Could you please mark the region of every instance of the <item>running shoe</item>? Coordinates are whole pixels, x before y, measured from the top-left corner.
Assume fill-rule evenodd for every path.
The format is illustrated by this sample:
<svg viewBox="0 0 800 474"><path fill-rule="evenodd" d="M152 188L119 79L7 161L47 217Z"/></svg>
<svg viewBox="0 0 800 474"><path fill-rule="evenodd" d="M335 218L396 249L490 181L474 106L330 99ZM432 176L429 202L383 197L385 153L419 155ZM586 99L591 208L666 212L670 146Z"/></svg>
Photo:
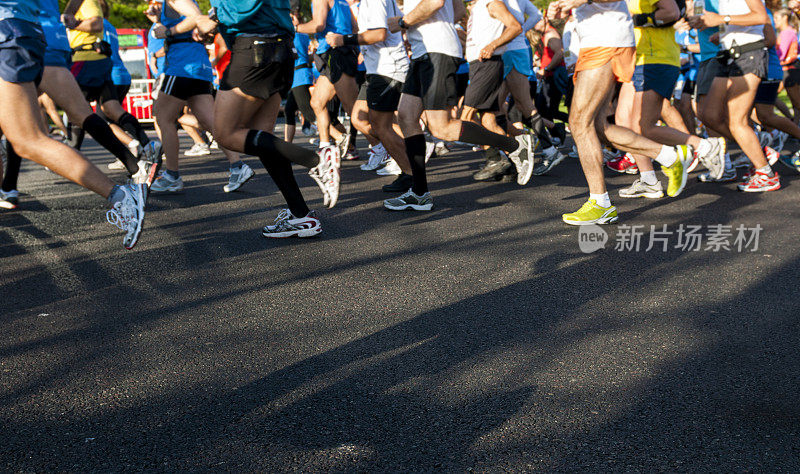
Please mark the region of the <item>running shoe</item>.
<svg viewBox="0 0 800 474"><path fill-rule="evenodd" d="M319 186L323 194L323 204L330 208L334 207L338 200L340 185L340 168L341 164L338 147L332 145L318 150L320 162L317 166L309 170L309 174Z"/></svg>
<svg viewBox="0 0 800 474"><path fill-rule="evenodd" d="M765 155L771 167L773 165L780 159L780 153L775 150L769 146L765 146L763 149Z"/></svg>
<svg viewBox="0 0 800 474"><path fill-rule="evenodd" d="M620 189L619 196L623 198L634 198L643 197L651 199L656 199L664 196L663 188L659 180L655 185L650 185L645 183L640 179L636 179L630 187Z"/></svg>
<svg viewBox="0 0 800 474"><path fill-rule="evenodd" d="M779 159L780 162L787 167L792 169L800 174L800 150L791 155L786 157L782 156Z"/></svg>
<svg viewBox="0 0 800 474"><path fill-rule="evenodd" d="M110 170L118 171L119 170L125 170L126 168L125 164L117 158L115 161L108 164L107 167Z"/></svg>
<svg viewBox="0 0 800 474"><path fill-rule="evenodd" d="M143 156L140 158L151 163L160 162L162 161L162 143L158 140L151 140L148 144L144 146L142 152Z"/></svg>
<svg viewBox="0 0 800 474"><path fill-rule="evenodd" d="M366 171L372 171L386 165L390 159L386 150L381 142L377 145L372 147L370 151L367 163L360 165L360 169Z"/></svg>
<svg viewBox="0 0 800 474"><path fill-rule="evenodd" d="M204 143L195 143L189 150L185 151L184 156L191 157L204 156L212 154L208 145Z"/></svg>
<svg viewBox="0 0 800 474"><path fill-rule="evenodd" d="M760 192L775 191L781 189L779 173L773 171L773 176L771 177L764 173L756 171L749 178L746 182L738 185L738 190L745 192Z"/></svg>
<svg viewBox="0 0 800 474"><path fill-rule="evenodd" d="M571 158L579 158L579 154L576 146L574 145L573 145L571 150L568 155ZM605 162L605 150L603 150L604 164Z"/></svg>
<svg viewBox="0 0 800 474"><path fill-rule="evenodd" d="M551 131L551 134L554 139L554 145L561 146L565 144L567 136L566 129L566 125L562 122L557 122L554 127ZM557 143L555 143L557 139Z"/></svg>
<svg viewBox="0 0 800 474"><path fill-rule="evenodd" d="M772 137L773 138L771 147L777 152L780 153L783 149L788 138L788 133L776 130L773 130Z"/></svg>
<svg viewBox="0 0 800 474"><path fill-rule="evenodd" d="M451 150L447 143L443 141L436 141L435 144L434 153L438 156L443 156L449 153L450 153Z"/></svg>
<svg viewBox="0 0 800 474"><path fill-rule="evenodd" d="M400 211L405 210L430 211L433 206L432 197L428 191L421 196L416 195L410 188L407 192L396 198L384 200L384 207L390 210Z"/></svg>
<svg viewBox="0 0 800 474"><path fill-rule="evenodd" d="M532 176L533 166L532 158L534 149L532 143L530 134L522 134L515 137L519 147L514 151L508 154L509 158L514 165L517 171L517 183L521 185L527 184Z"/></svg>
<svg viewBox="0 0 800 474"><path fill-rule="evenodd" d="M392 176L399 175L402 171L398 164L394 159L390 158L385 166L381 168L376 171L377 174L383 176Z"/></svg>
<svg viewBox="0 0 800 474"><path fill-rule="evenodd" d="M344 160L351 161L360 160L361 158L357 151L355 147L351 147L344 156Z"/></svg>
<svg viewBox="0 0 800 474"><path fill-rule="evenodd" d="M184 187L183 182L181 177L174 179L165 172L162 172L154 182L150 186L150 191L155 192L165 192L174 193L182 191Z"/></svg>
<svg viewBox="0 0 800 474"><path fill-rule="evenodd" d="M564 160L565 156L555 147L550 147L552 148L543 151L543 161L539 166L535 167L532 173L537 176L543 175L547 173Z"/></svg>
<svg viewBox="0 0 800 474"><path fill-rule="evenodd" d="M622 155L606 161L606 166L610 169L618 173L634 174L638 174L638 168L633 158L628 152Z"/></svg>
<svg viewBox="0 0 800 474"><path fill-rule="evenodd" d="M562 214L562 219L566 224L573 225L604 224L608 224L616 222L618 218L616 207L612 205L608 208L600 207L594 199L589 199L579 210L573 213Z"/></svg>
<svg viewBox="0 0 800 474"><path fill-rule="evenodd" d="M737 169L742 168L746 168L751 167L752 163L748 157L744 153L740 153L732 162L733 167Z"/></svg>
<svg viewBox="0 0 800 474"><path fill-rule="evenodd" d="M382 191L392 193L403 193L409 190L413 184L413 176L403 173L401 173L392 183L382 186Z"/></svg>
<svg viewBox="0 0 800 474"><path fill-rule="evenodd" d="M500 181L502 178L513 165L508 160L502 159L504 160L494 160L487 162L485 166L480 170L473 174L473 179L476 181Z"/></svg>
<svg viewBox="0 0 800 474"><path fill-rule="evenodd" d="M127 146L132 154L138 159L142 159L143 148L138 140L134 139L127 145Z"/></svg>
<svg viewBox="0 0 800 474"><path fill-rule="evenodd" d="M700 161L709 171L714 179L720 179L724 173L725 169L725 155L727 151L725 138L719 137L711 137L707 139L712 143L713 150L717 153L709 153L703 156L699 156Z"/></svg>
<svg viewBox="0 0 800 474"><path fill-rule="evenodd" d="M346 156L350 146L351 135L349 131L349 126L346 126L346 132L342 135L338 141L336 141L336 145L339 150L339 158Z"/></svg>
<svg viewBox="0 0 800 474"><path fill-rule="evenodd" d="M614 152L604 147L602 148L603 162L605 165L610 161L615 160L625 155L621 152ZM573 151L575 155L575 158L578 158L579 156L578 150L576 145L573 145Z"/></svg>
<svg viewBox="0 0 800 474"><path fill-rule="evenodd" d="M686 184L688 177L688 167L692 155L688 147L684 145L674 147L677 154L677 160L669 167L662 166L662 172L667 176L669 180L667 188L667 195L671 197L676 197L682 192Z"/></svg>
<svg viewBox="0 0 800 474"><path fill-rule="evenodd" d="M223 187L224 192L229 193L237 190L247 181L254 176L254 171L244 162L240 168L230 170L230 175L228 184Z"/></svg>
<svg viewBox="0 0 800 474"><path fill-rule="evenodd" d="M709 172L705 172L698 175L698 181L708 183L720 183L736 181L737 177L736 169L732 167L730 168L726 168L724 172L722 177L718 179L714 179Z"/></svg>
<svg viewBox="0 0 800 474"><path fill-rule="evenodd" d="M215 139L211 139L211 140L208 146L210 150L217 150L219 149L219 145L217 141Z"/></svg>
<svg viewBox="0 0 800 474"><path fill-rule="evenodd" d="M317 133L317 129L316 125L312 123L313 124L304 124L304 125L301 130L303 134L307 137L315 136Z"/></svg>
<svg viewBox="0 0 800 474"><path fill-rule="evenodd" d="M690 173L694 171L699 164L700 162L697 152L696 151L692 153L692 155L693 159L687 168L687 172Z"/></svg>
<svg viewBox="0 0 800 474"><path fill-rule="evenodd" d="M132 249L136 244L140 235L145 215L145 204L147 191L145 184L129 184L120 187L125 194L125 197L114 205L106 214L107 220L110 224L114 225L122 230L126 232L123 242L126 249Z"/></svg>
<svg viewBox="0 0 800 474"><path fill-rule="evenodd" d="M762 131L758 131L757 134L761 148L771 146L773 140L773 136L768 132Z"/></svg>
<svg viewBox="0 0 800 474"><path fill-rule="evenodd" d="M12 210L17 208L18 204L18 198L19 194L17 190L3 191L0 188L0 208L5 209Z"/></svg>
<svg viewBox="0 0 800 474"><path fill-rule="evenodd" d="M279 214L275 220L273 225L267 225L262 230L262 236L269 238L283 238L294 237L305 238L317 236L322 232L321 224L314 211L310 211L305 217L296 218L289 209L284 209Z"/></svg>
<svg viewBox="0 0 800 474"><path fill-rule="evenodd" d="M156 162L154 163L143 160L138 161L139 171L131 177L132 181L137 184L146 184L150 188L157 177L161 164L161 158L159 155Z"/></svg>

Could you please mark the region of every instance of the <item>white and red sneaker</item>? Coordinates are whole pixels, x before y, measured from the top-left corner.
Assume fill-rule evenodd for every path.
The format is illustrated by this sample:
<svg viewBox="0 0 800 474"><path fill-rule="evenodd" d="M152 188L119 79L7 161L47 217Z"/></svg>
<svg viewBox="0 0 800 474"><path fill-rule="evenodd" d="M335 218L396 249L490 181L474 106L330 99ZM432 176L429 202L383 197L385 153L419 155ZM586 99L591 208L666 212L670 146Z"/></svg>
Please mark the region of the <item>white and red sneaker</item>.
<svg viewBox="0 0 800 474"><path fill-rule="evenodd" d="M614 171L619 173L636 174L638 173L638 168L633 158L629 153L625 153L625 154L614 159L608 160L605 165L610 169Z"/></svg>
<svg viewBox="0 0 800 474"><path fill-rule="evenodd" d="M309 170L309 174L319 186L323 194L323 204L330 208L334 207L338 200L340 184L340 172L341 160L338 147L331 145L318 150L320 161L317 166Z"/></svg>
<svg viewBox="0 0 800 474"><path fill-rule="evenodd" d="M295 217L289 209L284 209L279 214L275 220L274 224L266 226L262 229L262 236L270 238L280 238L297 237L302 238L313 237L321 233L321 223L316 217L314 211L310 211L305 217Z"/></svg>
<svg viewBox="0 0 800 474"><path fill-rule="evenodd" d="M771 177L764 173L756 171L750 175L747 181L738 185L738 190L745 192L760 192L775 191L781 188L779 174L773 171L773 176Z"/></svg>
<svg viewBox="0 0 800 474"><path fill-rule="evenodd" d="M769 162L770 166L774 165L780 157L780 153L775 150L769 146L764 146L763 149L765 156Z"/></svg>

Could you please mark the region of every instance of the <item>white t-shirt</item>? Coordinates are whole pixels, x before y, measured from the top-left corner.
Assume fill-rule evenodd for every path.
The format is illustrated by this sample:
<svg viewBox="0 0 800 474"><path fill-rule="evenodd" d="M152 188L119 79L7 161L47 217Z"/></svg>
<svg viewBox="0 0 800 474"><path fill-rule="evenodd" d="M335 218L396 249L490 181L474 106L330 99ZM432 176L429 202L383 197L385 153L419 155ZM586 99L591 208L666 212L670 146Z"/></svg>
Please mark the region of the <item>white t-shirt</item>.
<svg viewBox="0 0 800 474"><path fill-rule="evenodd" d="M454 26L454 14L452 1L445 0L443 7L439 9L430 17L422 23L410 27L407 33L412 52L412 58L415 59L427 53L438 53L458 58L462 58L462 51L461 44ZM408 15L422 0L406 0L404 4L404 13Z"/></svg>
<svg viewBox="0 0 800 474"><path fill-rule="evenodd" d="M492 17L488 10L488 4L497 0L476 0L474 4L468 21L465 58L469 63L479 59L479 55L481 50L490 43L501 36L504 29L504 24L500 21ZM505 45L496 49L493 54L495 57L501 55L507 50Z"/></svg>
<svg viewBox="0 0 800 474"><path fill-rule="evenodd" d="M506 45L506 51L512 51L529 48L525 40L525 33L536 25L542 18L541 12L528 0L505 0L509 11L522 26L522 33Z"/></svg>
<svg viewBox="0 0 800 474"><path fill-rule="evenodd" d="M564 31L562 36L562 40L564 52L564 58L565 66L569 67L577 63L578 55L580 48L580 42L576 31L577 23L573 16L569 18L564 27Z"/></svg>
<svg viewBox="0 0 800 474"><path fill-rule="evenodd" d="M584 4L573 10L574 15L578 22L576 29L579 39L581 48L606 47L635 47L635 42L632 19L625 1L616 1L618 2Z"/></svg>
<svg viewBox="0 0 800 474"><path fill-rule="evenodd" d="M764 39L763 30L763 25L742 26L736 25L726 25L720 40L722 44L726 49L732 47L734 42L739 46L758 41ZM728 15L737 15L750 13L750 9L744 0L719 0L719 14L723 16Z"/></svg>
<svg viewBox="0 0 800 474"><path fill-rule="evenodd" d="M387 35L384 41L369 45L365 45L361 47L367 74L378 74L404 83L409 63L401 33L392 33L388 31L387 18L401 16L400 10L395 0L361 0L357 20L360 33L373 29L386 29Z"/></svg>

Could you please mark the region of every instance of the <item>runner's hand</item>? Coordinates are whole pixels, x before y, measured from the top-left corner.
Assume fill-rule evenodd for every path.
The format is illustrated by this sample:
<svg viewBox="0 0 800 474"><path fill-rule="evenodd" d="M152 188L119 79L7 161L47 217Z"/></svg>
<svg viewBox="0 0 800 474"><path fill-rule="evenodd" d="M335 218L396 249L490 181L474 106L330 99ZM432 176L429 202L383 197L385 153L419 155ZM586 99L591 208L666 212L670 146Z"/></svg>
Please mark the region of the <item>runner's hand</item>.
<svg viewBox="0 0 800 474"><path fill-rule="evenodd" d="M325 37L325 39L329 46L335 48L344 46L343 39L343 35L337 34L332 32L328 32Z"/></svg>
<svg viewBox="0 0 800 474"><path fill-rule="evenodd" d="M585 4L588 0L559 0L559 11L569 11L573 9L581 6Z"/></svg>
<svg viewBox="0 0 800 474"><path fill-rule="evenodd" d="M158 39L165 39L166 37L167 28L162 24L159 23L154 26L153 31L153 35Z"/></svg>
<svg viewBox="0 0 800 474"><path fill-rule="evenodd" d="M196 27L201 36L207 37L215 34L218 26L216 22L204 15L197 18L196 23Z"/></svg>
<svg viewBox="0 0 800 474"><path fill-rule="evenodd" d="M691 27L700 30L718 26L723 23L722 16L716 13L711 12L707 12L702 15L693 16L688 19L689 23Z"/></svg>
<svg viewBox="0 0 800 474"><path fill-rule="evenodd" d="M486 46L482 49L481 50L479 54L479 58L481 61L490 59L492 57L494 52L496 48L490 43L490 44Z"/></svg>

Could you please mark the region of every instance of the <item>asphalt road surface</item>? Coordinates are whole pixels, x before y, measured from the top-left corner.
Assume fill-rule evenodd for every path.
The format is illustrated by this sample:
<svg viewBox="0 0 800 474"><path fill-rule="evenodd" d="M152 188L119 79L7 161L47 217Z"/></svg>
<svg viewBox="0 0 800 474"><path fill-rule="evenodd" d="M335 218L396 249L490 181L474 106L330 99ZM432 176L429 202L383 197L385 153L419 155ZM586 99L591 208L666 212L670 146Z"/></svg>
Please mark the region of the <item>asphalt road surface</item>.
<svg viewBox="0 0 800 474"><path fill-rule="evenodd" d="M605 249L583 254L576 229L562 224L560 214L576 210L586 198L586 187L575 158L523 187L509 183L475 183L470 176L480 163L478 154L463 150L432 159L429 175L436 208L430 213L392 213L382 209L380 185L392 180L358 169L359 162L344 162L342 195L334 210L322 209L321 195L311 179L297 168L297 176L311 207L319 210L324 234L313 240L266 240L259 232L279 211L283 199L256 159L245 159L258 174L238 192L226 195L227 165L221 155L183 159L184 193L151 197L144 231L134 251L123 250L121 232L106 223L103 200L31 163L24 163L19 211L0 213L0 471L230 470L301 471L738 471L797 472L800 468L800 242L800 179L782 168L784 190L763 195L736 193L734 186L691 183L678 199L615 201L622 219L609 228ZM679 224L700 225L703 233L731 225L730 250L677 248ZM651 224L672 233L665 252L659 242L648 252ZM762 229L740 252L735 246L738 226ZM624 237L634 224L645 232L638 253ZM110 158L90 142L84 148L93 161L104 166ZM633 177L608 176L612 196Z"/></svg>

